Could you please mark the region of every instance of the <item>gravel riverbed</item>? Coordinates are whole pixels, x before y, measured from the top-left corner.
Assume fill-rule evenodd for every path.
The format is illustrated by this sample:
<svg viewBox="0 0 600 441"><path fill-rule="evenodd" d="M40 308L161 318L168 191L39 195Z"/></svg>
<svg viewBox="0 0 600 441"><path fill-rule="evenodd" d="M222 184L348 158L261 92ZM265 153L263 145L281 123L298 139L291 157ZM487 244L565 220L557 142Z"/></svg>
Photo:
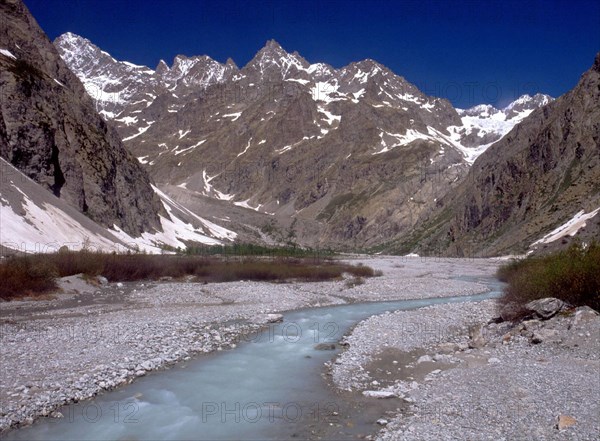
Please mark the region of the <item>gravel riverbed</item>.
<svg viewBox="0 0 600 441"><path fill-rule="evenodd" d="M329 365L332 382L341 389L359 391L376 399L398 400L409 406L398 406L398 411L381 416L377 423L382 428L377 438L381 440L600 440L600 315L588 308L568 309L547 320L529 320L518 323L503 322L495 323L498 313L495 299L478 302L438 305L410 311L400 311L371 317L357 325L342 343L348 348Z"/></svg>
<svg viewBox="0 0 600 441"><path fill-rule="evenodd" d="M30 424L40 416L60 418L59 408L63 405L92 397L100 392L126 384L147 373L205 353L233 349L249 332L255 332L272 319L269 315L295 309L349 303L466 295L486 291L485 285L471 281L456 280L456 276L490 277L498 265L498 261L481 259L440 259L397 257L348 257L354 263L361 262L383 272L383 276L364 280L364 284L352 287L344 281L316 283L276 283L238 282L215 284L175 283L170 282L114 284L100 287L89 285L76 276L62 280L63 292L50 299L0 303L0 345L2 360L0 367L0 430Z"/></svg>

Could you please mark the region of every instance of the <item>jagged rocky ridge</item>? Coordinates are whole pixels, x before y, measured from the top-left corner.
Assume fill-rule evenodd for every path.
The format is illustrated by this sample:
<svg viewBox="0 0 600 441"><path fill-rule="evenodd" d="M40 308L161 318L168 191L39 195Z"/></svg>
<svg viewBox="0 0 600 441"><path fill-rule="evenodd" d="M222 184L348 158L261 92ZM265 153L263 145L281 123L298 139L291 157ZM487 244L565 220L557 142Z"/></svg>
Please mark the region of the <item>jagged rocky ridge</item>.
<svg viewBox="0 0 600 441"><path fill-rule="evenodd" d="M107 227L117 226L131 235L138 235L145 231L160 229L159 212L168 217L151 187L149 177L132 155L124 148L116 131L95 112L93 102L78 79L63 62L57 51L20 0L7 0L0 3L0 86L2 97L0 101L0 156L37 182L93 220Z"/></svg>
<svg viewBox="0 0 600 441"><path fill-rule="evenodd" d="M292 218L312 234L296 237L304 244L357 248L379 245L391 237L411 231L419 216L432 210L437 200L461 181L475 157L531 111L551 99L544 96L524 97L493 118L454 109L448 101L423 94L413 85L373 60L365 60L337 69L322 63L310 64L297 53L287 53L276 41L269 41L246 66L239 70L231 60L223 65L207 57L176 57L171 68L161 60L156 70L117 61L82 37L67 33L54 41L61 55L81 80L105 117L115 122L126 146L135 154L159 184L177 186L185 198L204 196L274 215L276 219Z"/></svg>

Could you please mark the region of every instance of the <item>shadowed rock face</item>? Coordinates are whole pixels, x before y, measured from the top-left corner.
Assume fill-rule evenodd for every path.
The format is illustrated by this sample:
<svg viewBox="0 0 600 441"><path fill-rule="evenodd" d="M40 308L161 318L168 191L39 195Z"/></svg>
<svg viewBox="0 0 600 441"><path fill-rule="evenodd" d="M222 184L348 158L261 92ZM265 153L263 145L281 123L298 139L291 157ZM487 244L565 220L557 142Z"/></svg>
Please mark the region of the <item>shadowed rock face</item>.
<svg viewBox="0 0 600 441"><path fill-rule="evenodd" d="M534 241L571 218L580 210L591 211L600 207L600 53L591 69L584 73L575 88L552 103L534 112L503 138L479 157L456 192L445 197L440 208L435 215L422 219L422 227L409 238L399 242L404 245L419 243L422 252L440 252L446 254L500 254L512 251L523 252ZM590 220L586 229L598 230L598 216Z"/></svg>
<svg viewBox="0 0 600 441"><path fill-rule="evenodd" d="M92 101L79 80L64 63L54 47L20 0L5 0L0 3L0 49L5 50L0 55L0 155L27 175L95 221L107 227L115 225L132 235L161 228L157 214L164 211L158 198L152 190L148 176L132 155L125 150L116 131L97 114Z"/></svg>

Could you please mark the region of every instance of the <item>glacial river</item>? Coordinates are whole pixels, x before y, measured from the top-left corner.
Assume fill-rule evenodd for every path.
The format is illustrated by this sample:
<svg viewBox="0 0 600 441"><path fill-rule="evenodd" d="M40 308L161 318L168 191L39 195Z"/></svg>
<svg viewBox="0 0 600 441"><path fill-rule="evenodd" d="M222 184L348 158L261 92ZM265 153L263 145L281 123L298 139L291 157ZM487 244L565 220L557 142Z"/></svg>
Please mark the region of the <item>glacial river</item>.
<svg viewBox="0 0 600 441"><path fill-rule="evenodd" d="M262 332L242 338L236 349L219 352L176 365L170 369L153 373L138 379L132 384L101 395L91 400L67 406L61 410L65 417L61 419L41 419L32 426L10 432L1 438L7 440L259 440L305 437L302 427L335 418L338 412L340 396L328 388L322 375L324 363L332 359L339 350L316 350L315 345L322 343L335 343L354 325L372 315L403 309L412 309L435 304L473 301L497 297L500 293L500 285L496 280L484 279L491 291L480 295L400 301L365 303L298 310L284 314L284 322L272 325ZM377 427L370 420L372 431Z"/></svg>

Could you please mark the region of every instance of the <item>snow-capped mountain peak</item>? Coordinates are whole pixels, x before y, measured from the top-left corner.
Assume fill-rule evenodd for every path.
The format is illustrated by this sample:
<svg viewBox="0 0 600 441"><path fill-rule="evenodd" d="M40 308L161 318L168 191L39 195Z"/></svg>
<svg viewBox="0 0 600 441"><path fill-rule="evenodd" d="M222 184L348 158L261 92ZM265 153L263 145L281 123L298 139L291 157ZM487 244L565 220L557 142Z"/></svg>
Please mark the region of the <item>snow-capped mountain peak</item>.
<svg viewBox="0 0 600 441"><path fill-rule="evenodd" d="M307 73L316 81L325 81L330 79L334 76L337 71L331 66L327 64L323 63L315 63L308 66Z"/></svg>
<svg viewBox="0 0 600 441"><path fill-rule="evenodd" d="M115 119L122 127L124 140L129 141L149 132L134 142L143 143L146 136L154 137L156 132L166 131L152 126L163 114L178 113L186 104L186 96L192 92L205 89L216 84L241 81L229 96L254 96L258 91L249 92L250 88L283 82L282 89L288 96L310 96L316 107L315 115L304 109L307 127L317 127L317 135L307 128L306 132L292 137L279 147L285 153L301 140L318 139L340 126L340 105L367 105L378 114L373 120L383 119L374 130L381 135L376 148L378 152L385 152L414 138L430 140L455 147L469 164L490 145L502 137L535 109L550 102L551 98L542 94L521 96L504 108L499 109L489 104L482 104L466 109L454 109L447 100L431 97L421 92L418 88L373 59L358 61L337 69L323 63L310 64L297 52L288 53L276 40L269 40L241 71L230 58L224 65L205 55L192 57L177 55L170 66L163 60L159 61L156 71L115 60L83 38L72 34L66 34L57 40L57 45L67 62L84 83L88 91L99 105L106 105L106 93L116 93L115 100L120 106L117 110L128 109L124 113L104 108L103 113L106 117ZM187 154L203 143L207 135L200 135L192 142L190 131L194 128L187 122L179 128L174 146L165 141L157 143L160 155L165 158L170 157L164 150L168 148L173 151L173 155ZM202 116L207 124L221 122L229 124L237 121L250 103L241 103L235 100L218 104L226 107L221 110L213 108L203 110ZM265 107L250 123L262 123L271 120L274 110ZM241 152L247 152L251 147L245 139ZM183 148L178 142L185 137L187 145ZM162 94L162 98L156 106L149 107Z"/></svg>
<svg viewBox="0 0 600 441"><path fill-rule="evenodd" d="M450 132L460 134L461 144L466 147L476 147L481 154L488 146L497 141L505 135L517 124L531 114L534 110L551 102L553 98L547 95L539 94L532 96L526 94L521 96L500 110L490 104L480 104L467 109L456 109L461 118L462 122L462 128L449 127Z"/></svg>
<svg viewBox="0 0 600 441"><path fill-rule="evenodd" d="M516 113L528 112L525 116L521 115L520 119L528 115L532 111L553 101L553 98L547 95L538 93L532 97L531 95L525 94L521 96L503 108L499 109L489 104L480 104L467 109L457 109L457 112L462 116L468 116L482 118L487 118L501 114L500 119L506 120L520 116Z"/></svg>
<svg viewBox="0 0 600 441"><path fill-rule="evenodd" d="M503 113L505 114L507 119L511 119L518 118L520 120L529 115L532 111L553 101L553 98L547 95L539 93L533 96L526 94L521 96L503 109Z"/></svg>
<svg viewBox="0 0 600 441"><path fill-rule="evenodd" d="M167 92L175 93L180 96L184 96L191 92L225 81L237 72L238 68L232 60L223 65L207 56L188 57L184 55L176 55L171 67L162 59L155 70L125 61L119 61L93 44L87 39L69 32L58 37L54 43L61 57L81 80L90 96L94 99L98 111L107 119L134 119L133 115L151 105L156 97Z"/></svg>
<svg viewBox="0 0 600 441"><path fill-rule="evenodd" d="M480 104L467 109L457 109L457 112L462 116L470 116L483 118L487 118L502 111L489 104Z"/></svg>
<svg viewBox="0 0 600 441"><path fill-rule="evenodd" d="M170 68L162 59L157 68L157 73L162 81L169 90L173 91L180 86L188 88L190 87L205 88L212 84L220 83L234 74L238 70L234 63L222 64L206 55L192 57L188 57L184 55L176 55Z"/></svg>
<svg viewBox="0 0 600 441"><path fill-rule="evenodd" d="M274 40L269 40L265 45L243 69L243 72L247 75L253 76L253 72L257 72L259 76L263 80L267 78L280 79L292 77L296 77L299 72L306 72L310 65L307 61L296 52L290 54L281 47L281 45Z"/></svg>

